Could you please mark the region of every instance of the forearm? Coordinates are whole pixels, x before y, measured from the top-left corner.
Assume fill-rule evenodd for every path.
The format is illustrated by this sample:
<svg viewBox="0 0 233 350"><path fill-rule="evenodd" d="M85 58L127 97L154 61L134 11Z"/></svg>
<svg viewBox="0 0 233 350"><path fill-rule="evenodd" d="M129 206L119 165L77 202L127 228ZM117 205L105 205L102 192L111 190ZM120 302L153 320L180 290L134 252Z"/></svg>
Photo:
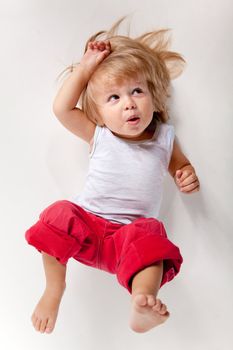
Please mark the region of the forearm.
<svg viewBox="0 0 233 350"><path fill-rule="evenodd" d="M170 161L169 167L168 169L171 176L174 177L176 173L177 170L181 170L180 169L185 167L186 166L191 166L189 159L185 156L180 147L176 138L175 139L173 145L173 149Z"/></svg>
<svg viewBox="0 0 233 350"><path fill-rule="evenodd" d="M60 114L71 110L75 108L77 104L81 94L92 74L92 72L87 68L83 65L79 64L74 69L70 76L67 78L59 90L57 94L53 103L53 110L55 114Z"/></svg>
<svg viewBox="0 0 233 350"><path fill-rule="evenodd" d="M79 64L75 68L71 74L66 80L58 92L55 98L53 105L53 110L56 116L63 115L73 110L76 106L83 90L94 72L97 66L109 55L111 51L110 43L107 39L106 41L95 42L89 42L87 49Z"/></svg>
<svg viewBox="0 0 233 350"><path fill-rule="evenodd" d="M169 172L172 177L173 177L176 184L180 190L181 192L188 193L198 192L200 186L199 181L194 168L188 159L183 153L176 140L175 139L173 146L173 150L169 166Z"/></svg>

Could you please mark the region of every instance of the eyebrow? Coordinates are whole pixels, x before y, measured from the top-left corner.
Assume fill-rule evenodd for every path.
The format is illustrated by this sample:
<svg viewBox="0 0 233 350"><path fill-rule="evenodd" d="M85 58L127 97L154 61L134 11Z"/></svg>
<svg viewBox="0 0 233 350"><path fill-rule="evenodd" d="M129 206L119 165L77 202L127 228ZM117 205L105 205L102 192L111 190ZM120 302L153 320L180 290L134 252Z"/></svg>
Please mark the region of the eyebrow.
<svg viewBox="0 0 233 350"><path fill-rule="evenodd" d="M109 88L107 87L108 90L105 90L107 94L112 92L118 89L119 85L109 85ZM140 85L144 85L142 81L134 81L136 82L131 85L135 85L138 84Z"/></svg>

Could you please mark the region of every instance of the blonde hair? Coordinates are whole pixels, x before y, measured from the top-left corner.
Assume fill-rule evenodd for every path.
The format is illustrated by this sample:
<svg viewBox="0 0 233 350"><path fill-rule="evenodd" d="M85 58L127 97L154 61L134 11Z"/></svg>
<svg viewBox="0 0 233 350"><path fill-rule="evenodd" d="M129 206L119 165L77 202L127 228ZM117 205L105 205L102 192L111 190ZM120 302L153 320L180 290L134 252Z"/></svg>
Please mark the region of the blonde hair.
<svg viewBox="0 0 233 350"><path fill-rule="evenodd" d="M165 123L168 119L168 112L166 104L167 97L169 97L169 87L171 79L174 79L180 75L183 69L185 62L184 58L179 53L168 51L170 40L166 35L170 29L162 29L145 33L138 37L134 38L117 34L121 22L127 17L123 17L114 24L110 30L98 32L89 38L85 47L86 52L89 41L100 40L110 40L111 52L97 67L83 91L81 97L81 105L88 118L97 124L102 125L101 117L98 112L98 107L95 101L93 90L95 83L100 76L105 78L106 83L110 82L119 83L129 78L135 77L135 74L143 77L146 81L154 103L154 114L153 119L148 128L158 120ZM67 71L71 72L77 63L66 68L61 74Z"/></svg>

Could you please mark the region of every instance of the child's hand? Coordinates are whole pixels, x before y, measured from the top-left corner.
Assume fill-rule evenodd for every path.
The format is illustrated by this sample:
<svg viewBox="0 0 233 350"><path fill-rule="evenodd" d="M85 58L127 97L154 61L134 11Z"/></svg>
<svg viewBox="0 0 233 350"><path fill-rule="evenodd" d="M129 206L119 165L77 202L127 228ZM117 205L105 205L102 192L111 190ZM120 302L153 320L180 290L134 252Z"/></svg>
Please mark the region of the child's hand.
<svg viewBox="0 0 233 350"><path fill-rule="evenodd" d="M81 61L80 60L80 65L82 65L93 72L98 64L99 64L110 54L111 50L111 48L109 40L105 40L107 41L92 41L88 43L87 49Z"/></svg>
<svg viewBox="0 0 233 350"><path fill-rule="evenodd" d="M180 190L181 192L189 194L192 193L199 191L200 185L198 178L196 175L194 168L190 165L187 165L176 171L174 178L175 182Z"/></svg>

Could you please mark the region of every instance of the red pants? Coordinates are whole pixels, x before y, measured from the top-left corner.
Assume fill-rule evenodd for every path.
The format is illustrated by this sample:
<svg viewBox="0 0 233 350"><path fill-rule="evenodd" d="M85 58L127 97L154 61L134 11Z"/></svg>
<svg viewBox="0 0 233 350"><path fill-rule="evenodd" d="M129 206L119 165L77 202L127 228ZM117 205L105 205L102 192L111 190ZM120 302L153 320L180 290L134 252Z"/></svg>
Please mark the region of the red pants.
<svg viewBox="0 0 233 350"><path fill-rule="evenodd" d="M73 258L84 264L103 270L116 275L119 283L132 293L131 285L132 279L136 273L148 266L152 265L161 260L164 260L164 270L161 285L173 279L180 269L180 266L183 260L178 248L172 242L168 240L163 224L154 218L140 218L129 224L113 223L103 218L88 212L79 206L67 200L60 200L50 205L40 214L38 222L26 231L26 240L37 249L57 258L62 264L66 264L69 258Z"/></svg>

